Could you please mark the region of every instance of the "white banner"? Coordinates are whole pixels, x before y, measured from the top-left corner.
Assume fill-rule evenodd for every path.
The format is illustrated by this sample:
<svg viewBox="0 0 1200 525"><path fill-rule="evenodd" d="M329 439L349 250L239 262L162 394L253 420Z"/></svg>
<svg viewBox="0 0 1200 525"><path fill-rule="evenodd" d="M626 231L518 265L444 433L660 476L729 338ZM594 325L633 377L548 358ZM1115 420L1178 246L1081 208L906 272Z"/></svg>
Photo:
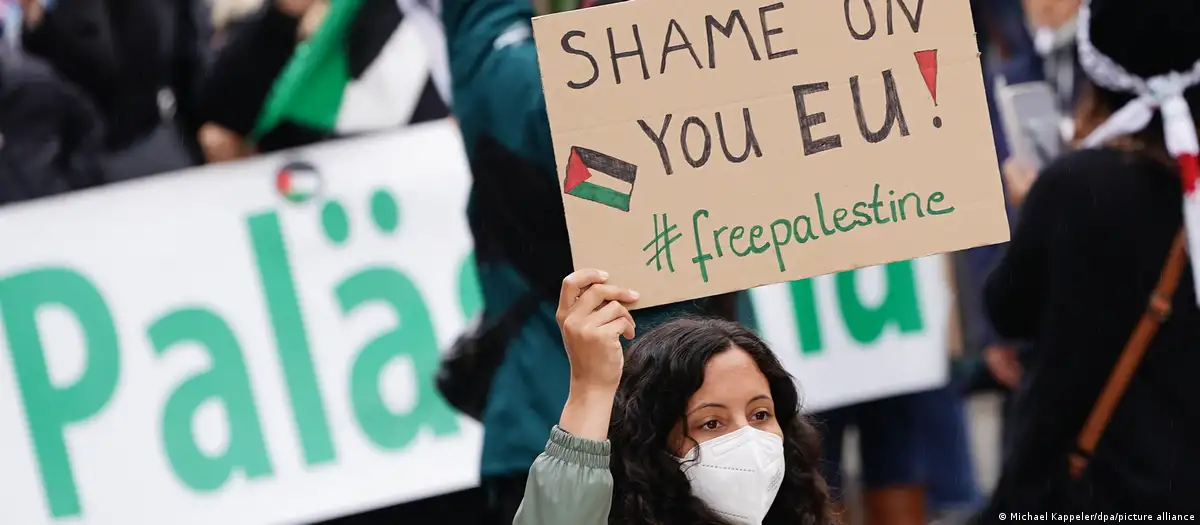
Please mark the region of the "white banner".
<svg viewBox="0 0 1200 525"><path fill-rule="evenodd" d="M761 333L801 385L806 409L811 412L894 395L931 389L945 384L948 378L949 290L941 255L754 289L752 295Z"/></svg>
<svg viewBox="0 0 1200 525"><path fill-rule="evenodd" d="M171 174L0 210L0 429L0 524L78 523L128 525L275 524L308 522L476 486L481 433L478 425L454 414L434 392L432 380L440 355L480 304L465 213L469 177L457 129L446 121L399 132ZM936 386L945 380L946 292L938 259L927 259L761 289L754 296L761 328L804 387L810 407L818 408Z"/></svg>

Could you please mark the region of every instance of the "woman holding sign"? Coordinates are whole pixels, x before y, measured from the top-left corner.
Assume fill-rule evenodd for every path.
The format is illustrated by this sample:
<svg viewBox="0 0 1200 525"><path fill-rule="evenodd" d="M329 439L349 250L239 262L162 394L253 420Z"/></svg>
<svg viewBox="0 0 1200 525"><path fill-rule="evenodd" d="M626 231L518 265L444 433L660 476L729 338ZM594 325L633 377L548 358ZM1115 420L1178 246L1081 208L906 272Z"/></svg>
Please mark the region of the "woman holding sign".
<svg viewBox="0 0 1200 525"><path fill-rule="evenodd" d="M683 318L668 322L639 337L625 355L619 338L633 338L636 326L624 303L636 301L638 293L605 283L607 275L597 270L580 270L563 281L557 315L571 364L571 390L567 403L545 449L532 466L524 500L514 522L518 525L643 525L751 524L820 525L834 523L824 481L818 472L816 432L800 413L799 397L793 380L762 340L737 323L699 318Z"/></svg>

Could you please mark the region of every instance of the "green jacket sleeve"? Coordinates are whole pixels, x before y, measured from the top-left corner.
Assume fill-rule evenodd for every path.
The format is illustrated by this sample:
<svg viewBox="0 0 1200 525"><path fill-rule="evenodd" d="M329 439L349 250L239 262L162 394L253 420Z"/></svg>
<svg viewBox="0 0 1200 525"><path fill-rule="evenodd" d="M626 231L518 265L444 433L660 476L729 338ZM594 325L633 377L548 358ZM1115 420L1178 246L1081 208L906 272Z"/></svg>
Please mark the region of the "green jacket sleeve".
<svg viewBox="0 0 1200 525"><path fill-rule="evenodd" d="M574 437L555 425L545 450L532 465L523 500L513 525L607 525L612 499L613 482L609 466L611 455L610 443Z"/></svg>
<svg viewBox="0 0 1200 525"><path fill-rule="evenodd" d="M494 138L510 151L550 173L555 172L554 159L531 24L533 10L529 0L444 0L442 14L447 42L453 96L452 101L454 112L463 131L468 151L472 151L474 137L482 134Z"/></svg>

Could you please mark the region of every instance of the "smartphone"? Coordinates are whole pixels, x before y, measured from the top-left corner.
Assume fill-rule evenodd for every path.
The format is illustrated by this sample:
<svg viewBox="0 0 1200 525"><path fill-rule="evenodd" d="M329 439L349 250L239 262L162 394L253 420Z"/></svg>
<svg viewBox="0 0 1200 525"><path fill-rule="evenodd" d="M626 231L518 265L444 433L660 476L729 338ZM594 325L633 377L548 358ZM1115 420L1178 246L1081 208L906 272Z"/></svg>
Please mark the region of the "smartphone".
<svg viewBox="0 0 1200 525"><path fill-rule="evenodd" d="M1066 145L1064 134L1064 116L1059 108L1056 95L1049 83L1043 81L1014 84L1007 84L1003 78L998 78L995 98L1002 121L1004 134L1012 156L1017 157L1038 170L1064 152Z"/></svg>

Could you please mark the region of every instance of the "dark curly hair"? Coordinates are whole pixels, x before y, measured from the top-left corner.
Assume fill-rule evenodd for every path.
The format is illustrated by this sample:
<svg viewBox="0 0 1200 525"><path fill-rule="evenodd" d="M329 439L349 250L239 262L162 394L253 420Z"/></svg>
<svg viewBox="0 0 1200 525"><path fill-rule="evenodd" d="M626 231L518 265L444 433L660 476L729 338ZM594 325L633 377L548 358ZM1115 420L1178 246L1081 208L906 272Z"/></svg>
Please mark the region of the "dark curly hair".
<svg viewBox="0 0 1200 525"><path fill-rule="evenodd" d="M684 317L667 322L636 339L627 352L625 368L615 402L609 436L612 447L613 500L609 523L615 525L723 525L727 523L691 493L689 482L669 450L669 436L675 425L686 420L686 404L704 381L706 365L713 356L736 346L749 354L767 379L784 437L785 474L778 493L764 521L764 525L827 525L834 522L826 484L818 471L819 442L816 430L800 412L800 399L794 380L759 336L737 323L712 318Z"/></svg>

